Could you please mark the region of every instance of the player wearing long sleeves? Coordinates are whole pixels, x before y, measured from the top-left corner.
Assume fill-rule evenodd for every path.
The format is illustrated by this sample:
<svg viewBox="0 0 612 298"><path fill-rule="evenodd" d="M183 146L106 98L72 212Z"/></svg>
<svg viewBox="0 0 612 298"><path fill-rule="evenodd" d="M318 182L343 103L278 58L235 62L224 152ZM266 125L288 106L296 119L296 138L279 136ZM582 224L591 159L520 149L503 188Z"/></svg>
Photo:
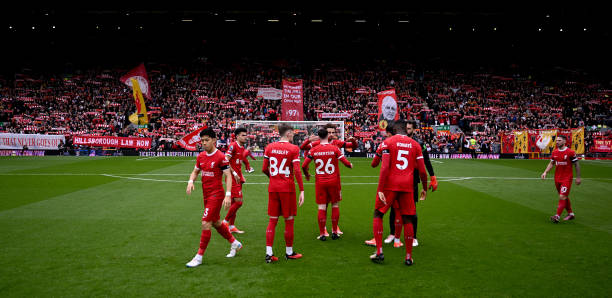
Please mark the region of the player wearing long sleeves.
<svg viewBox="0 0 612 298"><path fill-rule="evenodd" d="M318 208L318 213L319 235L317 239L325 242L327 236L325 235L326 231L327 207L330 202L332 205L332 239L335 240L339 239L338 228L338 223L340 215L339 204L342 199L339 188L340 180L338 161L341 161L347 168L352 168L352 164L346 158L337 146L330 144L327 137L329 132L325 129L321 129L317 132L321 140L321 144L313 148L307 154L305 160L302 166L306 179L309 180L310 176L308 168L310 162L314 160L316 168L315 185L316 191L315 195Z"/></svg>
<svg viewBox="0 0 612 298"><path fill-rule="evenodd" d="M406 121L399 120L394 123L395 135L385 140L382 145L382 161L374 213L373 230L376 240L376 252L369 258L375 262L382 262L384 258L382 247L382 237L383 227L382 218L391 206L398 208L403 220L405 233L404 237L405 243L412 243L413 236L412 217L416 212L413 196L414 169L417 168L423 185L422 199L426 199L427 189L427 175L423 161L421 149L418 143L406 135ZM405 265L413 265L412 250L412 245L406 245L406 252Z"/></svg>
<svg viewBox="0 0 612 298"><path fill-rule="evenodd" d="M294 217L297 213L295 185L294 180L294 176L297 181L300 192L299 199L299 207L304 203L304 188L300 168L299 147L290 143L293 139L294 135L293 129L288 125L283 123L278 126L280 141L269 144L264 151L264 158L262 172L270 178L268 189L269 195L268 207L269 223L266 232L266 263L278 261L278 257L274 256L272 248L274 240L275 229L278 222L278 218L282 215L285 219L285 227L286 259L299 259L303 255L293 251L294 229Z"/></svg>
<svg viewBox="0 0 612 298"><path fill-rule="evenodd" d="M216 141L216 134L210 127L200 132L201 143L205 151L199 154L196 160L196 164L190 176L186 191L189 196L195 188L193 182L202 172L202 187L205 210L202 219L202 231L199 250L194 258L185 265L188 267L195 267L201 265L203 256L211 237L211 227L214 226L218 233L231 243L230 253L226 257L234 257L237 251L242 248L242 244L233 237L230 232L227 225L222 222L219 214L222 206L227 209L231 203L231 199L232 177L229 166L229 161L225 158L224 154L215 147ZM222 180L225 175L226 191L224 196Z"/></svg>
<svg viewBox="0 0 612 298"><path fill-rule="evenodd" d="M576 169L576 185L581 185L581 169L577 158L575 152L567 147L566 144L567 140L565 136L559 135L555 140L557 147L551 154L551 159L547 167L540 177L544 180L548 172L555 166L555 178L554 176L555 185L559 194L559 201L556 214L550 218L553 223L558 223L564 209L567 209L568 214L564 219L565 221L572 220L575 218L570 202L569 195L573 179L573 172L572 165L574 165Z"/></svg>

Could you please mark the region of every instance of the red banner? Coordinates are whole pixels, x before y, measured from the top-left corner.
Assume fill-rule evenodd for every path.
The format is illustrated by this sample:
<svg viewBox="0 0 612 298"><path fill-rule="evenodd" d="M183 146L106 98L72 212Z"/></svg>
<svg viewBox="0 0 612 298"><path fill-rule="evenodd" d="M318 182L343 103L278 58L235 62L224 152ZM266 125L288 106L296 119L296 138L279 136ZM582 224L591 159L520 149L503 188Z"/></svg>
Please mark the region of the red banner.
<svg viewBox="0 0 612 298"><path fill-rule="evenodd" d="M145 149L151 149L151 138L122 137L100 136L74 136L73 143L76 145L84 145L102 147L132 148Z"/></svg>
<svg viewBox="0 0 612 298"><path fill-rule="evenodd" d="M378 132L374 131L357 131L359 132L355 132L354 135L355 137L366 138L370 138L374 136Z"/></svg>
<svg viewBox="0 0 612 298"><path fill-rule="evenodd" d="M594 139L594 141L593 145L591 149L591 152L612 152L612 139L608 138L606 139Z"/></svg>
<svg viewBox="0 0 612 298"><path fill-rule="evenodd" d="M378 97L378 117L379 129L383 131L386 127L388 122L389 121L399 120L399 111L397 102L397 98L396 93L394 88L389 90L383 91L377 93Z"/></svg>
<svg viewBox="0 0 612 298"><path fill-rule="evenodd" d="M187 150L193 151L197 150L197 145L201 140L199 134L200 132L206 128L206 126L204 126L192 132L185 136L180 140L178 142L179 145Z"/></svg>
<svg viewBox="0 0 612 298"><path fill-rule="evenodd" d="M149 81L144 65L145 64L140 64L139 66L133 69L125 75L120 78L120 81L127 85L131 87L132 85L131 79L133 78L137 80L140 86L142 93L149 99L151 99L151 93Z"/></svg>
<svg viewBox="0 0 612 298"><path fill-rule="evenodd" d="M303 84L302 80L298 80L294 81L283 80L282 103L281 111L282 109L281 120L284 121L303 121Z"/></svg>

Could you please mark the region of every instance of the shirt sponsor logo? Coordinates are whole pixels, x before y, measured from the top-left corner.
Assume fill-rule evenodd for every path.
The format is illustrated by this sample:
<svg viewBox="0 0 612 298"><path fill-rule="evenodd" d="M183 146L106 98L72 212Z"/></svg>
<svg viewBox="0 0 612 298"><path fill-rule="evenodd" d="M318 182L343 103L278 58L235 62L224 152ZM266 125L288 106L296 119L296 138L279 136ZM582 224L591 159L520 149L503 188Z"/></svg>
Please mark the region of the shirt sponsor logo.
<svg viewBox="0 0 612 298"><path fill-rule="evenodd" d="M214 177L215 175L215 173L213 172L207 171L203 171L202 174L202 176L210 177Z"/></svg>

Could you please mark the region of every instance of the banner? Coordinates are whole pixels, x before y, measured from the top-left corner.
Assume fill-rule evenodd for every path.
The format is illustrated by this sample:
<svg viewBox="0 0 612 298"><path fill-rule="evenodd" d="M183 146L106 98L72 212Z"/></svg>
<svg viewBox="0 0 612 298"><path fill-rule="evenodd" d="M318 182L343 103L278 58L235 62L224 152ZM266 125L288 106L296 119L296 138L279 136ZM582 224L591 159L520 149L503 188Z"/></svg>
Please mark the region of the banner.
<svg viewBox="0 0 612 298"><path fill-rule="evenodd" d="M394 89L387 90L377 93L378 97L378 121L380 130L385 130L387 126L389 121L399 120L399 111L397 101L397 97Z"/></svg>
<svg viewBox="0 0 612 298"><path fill-rule="evenodd" d="M553 130L537 130L536 141L536 145L539 152L548 154L552 152L552 150L556 147L555 142L556 137L559 131L555 129ZM537 150L533 152L538 152Z"/></svg>
<svg viewBox="0 0 612 298"><path fill-rule="evenodd" d="M148 115L142 92L141 91L139 82L135 78L131 78L132 83L134 100L137 108L137 112L129 116L130 123L131 122L138 125L144 125L148 124Z"/></svg>
<svg viewBox="0 0 612 298"><path fill-rule="evenodd" d="M366 138L370 138L376 135L377 132L375 131L357 131L359 132L355 132L354 135L355 137Z"/></svg>
<svg viewBox="0 0 612 298"><path fill-rule="evenodd" d="M592 146L590 151L593 152L603 152L612 153L612 138L595 138L594 141L593 146Z"/></svg>
<svg viewBox="0 0 612 298"><path fill-rule="evenodd" d="M283 90L274 88L258 88L257 93L257 98L259 98L267 100L281 100L282 96Z"/></svg>
<svg viewBox="0 0 612 298"><path fill-rule="evenodd" d="M353 115L350 113L345 112L341 113L319 113L319 118L323 119L336 118L349 118Z"/></svg>
<svg viewBox="0 0 612 298"><path fill-rule="evenodd" d="M583 154L585 153L584 140L584 127L573 129L572 130L571 142L571 146L572 150L574 150L576 154Z"/></svg>
<svg viewBox="0 0 612 298"><path fill-rule="evenodd" d="M151 149L151 138L124 137L100 136L74 136L73 140L73 144L78 145L84 145L102 147L132 148L145 149Z"/></svg>
<svg viewBox="0 0 612 298"><path fill-rule="evenodd" d="M440 126L436 126L437 134L438 137L449 137L450 135L450 126L448 125L438 125Z"/></svg>
<svg viewBox="0 0 612 298"><path fill-rule="evenodd" d="M282 100L281 115L281 121L303 121L303 80L288 81L290 80L283 80Z"/></svg>
<svg viewBox="0 0 612 298"><path fill-rule="evenodd" d="M199 134L202 130L204 130L208 126L204 126L192 132L185 136L180 140L178 142L179 145L185 149L190 151L194 151L197 150L197 145L201 140Z"/></svg>
<svg viewBox="0 0 612 298"><path fill-rule="evenodd" d="M139 84L143 94L147 99L151 99L151 93L149 81L145 68L144 64L140 64L139 66L133 69L125 75L120 78L120 81L129 86L132 87L132 80L130 79L135 79Z"/></svg>
<svg viewBox="0 0 612 298"><path fill-rule="evenodd" d="M502 144L501 153L506 154L510 153L514 153L514 141L515 139L514 134L510 133L502 133L501 136Z"/></svg>
<svg viewBox="0 0 612 298"><path fill-rule="evenodd" d="M26 145L29 150L57 150L60 143L61 142L65 143L65 135L51 135L29 134L20 134L4 133L0 133L0 149L15 149L22 150Z"/></svg>
<svg viewBox="0 0 612 298"><path fill-rule="evenodd" d="M515 137L514 142L514 153L527 153L528 151L528 131L515 131L513 132Z"/></svg>

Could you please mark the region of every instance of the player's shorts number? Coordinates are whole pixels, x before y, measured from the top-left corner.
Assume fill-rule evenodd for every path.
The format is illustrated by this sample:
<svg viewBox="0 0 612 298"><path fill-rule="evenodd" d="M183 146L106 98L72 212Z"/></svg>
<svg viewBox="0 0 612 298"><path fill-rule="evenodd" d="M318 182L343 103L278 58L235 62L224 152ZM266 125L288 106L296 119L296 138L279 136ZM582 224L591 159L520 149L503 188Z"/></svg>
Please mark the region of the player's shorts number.
<svg viewBox="0 0 612 298"><path fill-rule="evenodd" d="M205 208L204 215L204 217L207 217L208 215L209 208Z"/></svg>
<svg viewBox="0 0 612 298"><path fill-rule="evenodd" d="M287 176L291 175L290 174L289 168L290 167L286 166L287 159L285 158L284 157L281 161L280 166L278 166L278 160L274 157L270 157L270 174L271 176L275 176L279 174L284 174Z"/></svg>
<svg viewBox="0 0 612 298"><path fill-rule="evenodd" d="M315 162L317 166L316 170L316 174L325 174L325 173L329 174L333 174L335 171L335 166L331 163L331 159L328 159L326 164L324 164L324 161L320 159L317 159ZM324 173L323 171L323 166L325 171Z"/></svg>
<svg viewBox="0 0 612 298"><path fill-rule="evenodd" d="M398 150L397 160L402 163L400 164L396 164L396 167L400 170L405 170L408 166L408 160L404 155L408 156L409 155L409 151L405 150Z"/></svg>
<svg viewBox="0 0 612 298"><path fill-rule="evenodd" d="M561 188L561 192L563 193L567 192L567 187L566 186L562 186Z"/></svg>

